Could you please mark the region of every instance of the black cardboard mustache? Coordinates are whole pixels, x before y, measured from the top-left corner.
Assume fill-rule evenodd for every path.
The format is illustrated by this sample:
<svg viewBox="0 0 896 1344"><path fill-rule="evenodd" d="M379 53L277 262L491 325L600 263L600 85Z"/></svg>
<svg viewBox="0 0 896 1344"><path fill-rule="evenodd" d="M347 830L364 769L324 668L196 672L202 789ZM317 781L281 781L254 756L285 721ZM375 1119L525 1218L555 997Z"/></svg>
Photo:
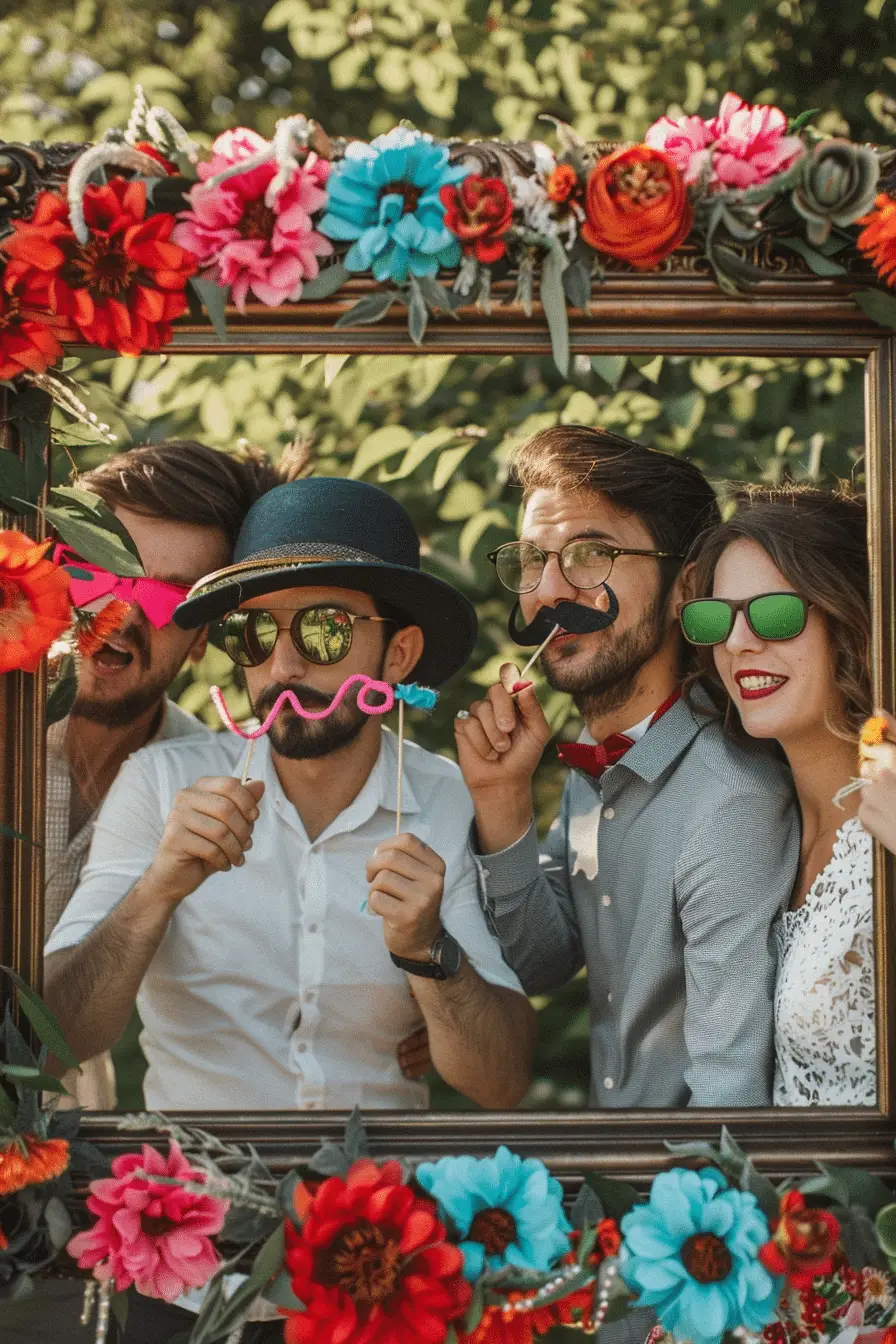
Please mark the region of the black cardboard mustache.
<svg viewBox="0 0 896 1344"><path fill-rule="evenodd" d="M607 593L609 605L605 612L573 602L563 601L552 607L542 607L531 622L522 628L517 625L517 616L520 610L518 601L513 607L508 624L509 633L514 642L522 646L539 644L549 636L555 625L559 625L564 633L585 634L604 630L615 622L619 614L619 602L612 588L606 582L603 586Z"/></svg>

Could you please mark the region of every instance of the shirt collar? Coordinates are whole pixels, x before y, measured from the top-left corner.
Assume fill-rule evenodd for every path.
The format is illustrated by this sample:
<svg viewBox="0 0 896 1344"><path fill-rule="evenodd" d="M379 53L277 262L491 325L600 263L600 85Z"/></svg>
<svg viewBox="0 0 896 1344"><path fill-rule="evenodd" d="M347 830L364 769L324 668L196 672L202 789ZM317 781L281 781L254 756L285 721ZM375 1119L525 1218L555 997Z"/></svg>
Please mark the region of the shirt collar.
<svg viewBox="0 0 896 1344"><path fill-rule="evenodd" d="M620 762L646 782L653 783L686 750L708 720L697 715L684 699L678 701L651 727L649 732L645 729L640 738Z"/></svg>
<svg viewBox="0 0 896 1344"><path fill-rule="evenodd" d="M338 835L356 831L366 824L380 808L395 813L397 809L398 761L397 739L390 730L383 728L380 732L380 749L375 763L366 781L352 802L325 828L315 843ZM266 795L271 797L280 811L302 826L294 807L284 792L272 758L269 739L266 735L256 746L252 764L258 766L249 773L264 779ZM421 810L411 783L409 765L409 753L406 748L403 771L402 816L417 814Z"/></svg>

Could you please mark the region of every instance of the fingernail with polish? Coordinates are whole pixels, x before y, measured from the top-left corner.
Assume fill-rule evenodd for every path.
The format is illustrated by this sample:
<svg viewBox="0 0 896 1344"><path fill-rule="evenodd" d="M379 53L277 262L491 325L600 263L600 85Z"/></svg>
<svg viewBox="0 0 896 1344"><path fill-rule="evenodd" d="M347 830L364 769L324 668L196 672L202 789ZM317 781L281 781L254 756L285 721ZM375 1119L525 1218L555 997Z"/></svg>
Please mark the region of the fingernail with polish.
<svg viewBox="0 0 896 1344"><path fill-rule="evenodd" d="M524 681L518 681L514 683L511 689L511 693L515 694L519 693L533 685L532 680L526 680Z"/></svg>

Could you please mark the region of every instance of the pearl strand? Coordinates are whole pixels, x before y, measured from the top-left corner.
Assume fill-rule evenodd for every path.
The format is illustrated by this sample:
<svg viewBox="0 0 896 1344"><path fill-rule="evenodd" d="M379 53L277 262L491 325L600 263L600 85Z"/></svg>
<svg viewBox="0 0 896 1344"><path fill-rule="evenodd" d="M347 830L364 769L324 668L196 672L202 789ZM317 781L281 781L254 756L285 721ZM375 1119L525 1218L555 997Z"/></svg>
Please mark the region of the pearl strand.
<svg viewBox="0 0 896 1344"><path fill-rule="evenodd" d="M80 1325L87 1326L92 1316L98 1288L97 1280L91 1278L85 1282L84 1287L82 1309L80 1317Z"/></svg>
<svg viewBox="0 0 896 1344"><path fill-rule="evenodd" d="M101 1284L99 1291L99 1299L95 1340L95 1344L106 1344L109 1323L111 1298L113 1289L110 1281Z"/></svg>

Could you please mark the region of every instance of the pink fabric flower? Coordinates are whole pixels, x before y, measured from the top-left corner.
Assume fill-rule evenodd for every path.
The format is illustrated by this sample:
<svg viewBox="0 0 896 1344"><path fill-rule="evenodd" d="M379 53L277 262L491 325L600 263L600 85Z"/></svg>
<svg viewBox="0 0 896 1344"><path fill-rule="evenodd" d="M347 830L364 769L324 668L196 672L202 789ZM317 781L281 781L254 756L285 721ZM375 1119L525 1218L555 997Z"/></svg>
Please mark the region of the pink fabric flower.
<svg viewBox="0 0 896 1344"><path fill-rule="evenodd" d="M270 208L265 202L265 191L278 169L272 160L215 186L204 186L207 179L267 147L268 141L248 128L224 132L214 142L210 161L197 167L201 181L189 190L190 209L182 213L171 238L198 258L200 267L209 268L206 277L231 288L232 300L242 312L249 292L269 307L300 299L303 281L318 275L318 258L333 253L332 243L313 228L311 215L323 208L327 198L324 188L331 165L311 152Z"/></svg>
<svg viewBox="0 0 896 1344"><path fill-rule="evenodd" d="M799 135L786 135L787 119L781 110L772 106L747 104L738 95L728 92L722 100L717 115L708 122L697 116L688 116L674 120L664 116L651 126L644 138L647 144L666 153L671 157L689 185L698 181L709 170L708 185L710 190L741 189L761 184L790 167L805 150Z"/></svg>
<svg viewBox="0 0 896 1344"><path fill-rule="evenodd" d="M141 1154L127 1153L112 1161L113 1177L92 1181L86 1207L99 1218L96 1225L72 1238L66 1247L81 1268L91 1269L99 1281L112 1281L117 1292L134 1285L139 1293L172 1302L187 1289L205 1285L219 1267L220 1259L210 1238L221 1230L229 1206L227 1201L207 1195L200 1195L133 1175L139 1169L157 1175L202 1182L203 1174L190 1166L176 1142L171 1141L167 1161L156 1149L144 1144Z"/></svg>

